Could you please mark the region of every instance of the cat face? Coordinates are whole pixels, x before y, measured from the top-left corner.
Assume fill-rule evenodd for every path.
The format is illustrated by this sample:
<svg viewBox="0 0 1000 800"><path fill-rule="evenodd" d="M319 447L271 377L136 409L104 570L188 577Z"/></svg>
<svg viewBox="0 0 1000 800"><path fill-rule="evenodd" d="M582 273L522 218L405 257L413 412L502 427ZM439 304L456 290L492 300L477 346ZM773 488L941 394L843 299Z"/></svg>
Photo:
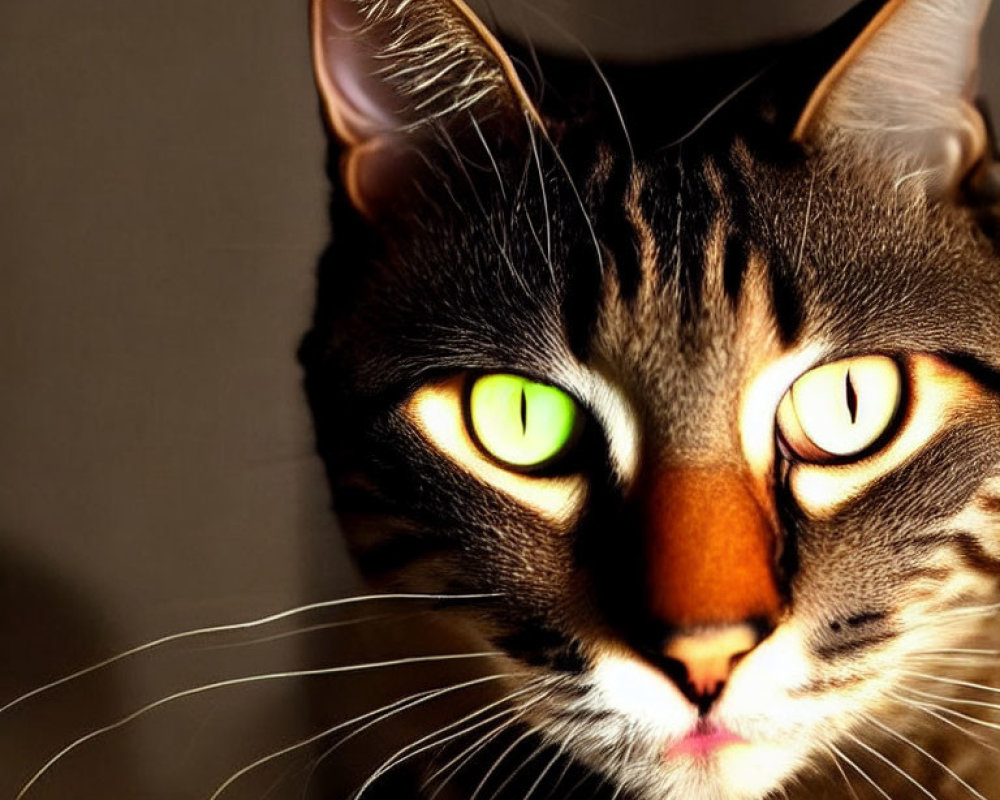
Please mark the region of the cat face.
<svg viewBox="0 0 1000 800"><path fill-rule="evenodd" d="M527 729L637 797L764 798L810 769L836 779L860 757L894 759L910 735L932 760L923 767L949 781L951 767L926 749L950 720L945 698L964 674L945 659L987 633L1000 567L1000 266L990 236L989 160L983 121L969 103L973 40L986 4L957 0L867 3L751 84L679 142L661 132L658 112L612 104L597 75L548 101L532 99L507 53L461 3L314 0L314 36L318 79L340 159L332 246L323 259L315 324L303 347L309 395L338 510L358 562L372 580L413 591L481 596L454 614L470 637L495 650L513 695L532 698L521 714Z"/></svg>

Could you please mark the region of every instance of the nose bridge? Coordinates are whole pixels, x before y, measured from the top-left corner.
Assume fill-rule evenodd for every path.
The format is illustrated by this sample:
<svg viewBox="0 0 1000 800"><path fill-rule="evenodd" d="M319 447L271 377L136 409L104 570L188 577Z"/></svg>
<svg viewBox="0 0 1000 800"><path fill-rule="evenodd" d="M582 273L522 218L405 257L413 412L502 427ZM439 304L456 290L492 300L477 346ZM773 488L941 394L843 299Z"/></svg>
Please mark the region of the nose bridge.
<svg viewBox="0 0 1000 800"><path fill-rule="evenodd" d="M644 500L644 529L647 611L658 621L675 630L734 624L757 619L774 621L782 604L775 573L777 545L775 527L750 478L738 468L723 466L670 468L657 473Z"/></svg>

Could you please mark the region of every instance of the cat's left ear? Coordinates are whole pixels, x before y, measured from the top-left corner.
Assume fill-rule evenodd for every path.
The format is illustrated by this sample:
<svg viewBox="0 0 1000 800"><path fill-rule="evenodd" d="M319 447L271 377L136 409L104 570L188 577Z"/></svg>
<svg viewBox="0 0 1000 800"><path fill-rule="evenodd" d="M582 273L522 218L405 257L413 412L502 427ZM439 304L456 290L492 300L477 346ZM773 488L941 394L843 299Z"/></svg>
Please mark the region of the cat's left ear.
<svg viewBox="0 0 1000 800"><path fill-rule="evenodd" d="M916 180L932 194L952 192L988 154L987 125L974 105L978 56L978 39L990 0L883 0L882 4L870 1L855 11L863 21L846 50L815 88L794 130L793 139L826 150L842 145L880 169L888 169L891 180Z"/></svg>
<svg viewBox="0 0 1000 800"><path fill-rule="evenodd" d="M313 51L315 73L327 119L344 148L341 164L344 185L353 204L368 216L377 216L388 207L398 207L408 193L406 182L422 161L427 161L426 144L435 139L459 140L470 132L498 140L514 131L524 135L528 125L542 125L509 57L494 36L462 0L311 0Z"/></svg>

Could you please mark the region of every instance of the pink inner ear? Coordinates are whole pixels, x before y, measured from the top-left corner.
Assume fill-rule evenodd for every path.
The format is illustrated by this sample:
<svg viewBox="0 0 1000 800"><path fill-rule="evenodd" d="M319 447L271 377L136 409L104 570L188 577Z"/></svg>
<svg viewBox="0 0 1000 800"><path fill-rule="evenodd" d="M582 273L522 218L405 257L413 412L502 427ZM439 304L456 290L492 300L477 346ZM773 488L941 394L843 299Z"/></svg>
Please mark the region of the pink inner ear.
<svg viewBox="0 0 1000 800"><path fill-rule="evenodd" d="M315 42L317 61L323 98L338 134L353 144L396 129L400 123L392 111L391 93L376 79L381 64L373 56L377 45L363 38L366 24L352 0L314 0Z"/></svg>

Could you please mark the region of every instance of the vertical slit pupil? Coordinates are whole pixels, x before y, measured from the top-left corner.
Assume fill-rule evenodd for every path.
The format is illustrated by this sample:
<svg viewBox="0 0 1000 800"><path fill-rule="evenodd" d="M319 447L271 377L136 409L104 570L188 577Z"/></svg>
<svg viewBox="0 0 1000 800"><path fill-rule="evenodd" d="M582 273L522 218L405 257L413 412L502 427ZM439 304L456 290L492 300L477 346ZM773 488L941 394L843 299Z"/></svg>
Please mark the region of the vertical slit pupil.
<svg viewBox="0 0 1000 800"><path fill-rule="evenodd" d="M848 370L845 377L846 391L846 400L851 419L851 423L855 424L857 420L858 400L856 391L851 378L850 370Z"/></svg>
<svg viewBox="0 0 1000 800"><path fill-rule="evenodd" d="M520 398L520 412L522 428L522 434L526 436L527 422L527 405L526 392L522 386Z"/></svg>

